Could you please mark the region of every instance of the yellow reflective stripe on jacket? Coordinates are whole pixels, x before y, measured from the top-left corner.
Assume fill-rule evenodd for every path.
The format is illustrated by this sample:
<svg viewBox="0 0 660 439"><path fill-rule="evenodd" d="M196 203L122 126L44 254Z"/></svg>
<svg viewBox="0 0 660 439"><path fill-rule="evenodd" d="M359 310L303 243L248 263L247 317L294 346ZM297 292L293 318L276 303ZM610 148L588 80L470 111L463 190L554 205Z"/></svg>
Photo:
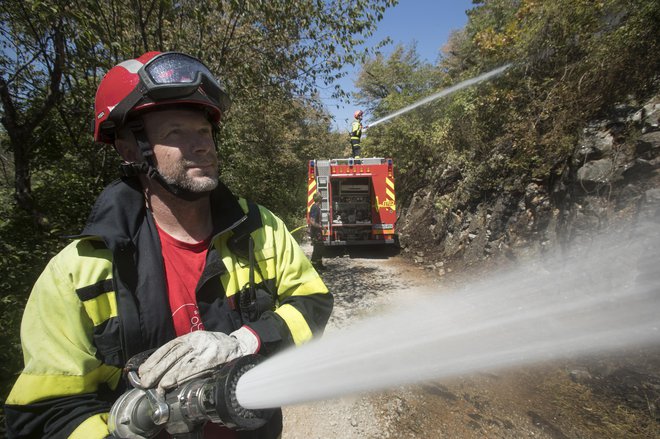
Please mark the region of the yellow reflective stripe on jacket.
<svg viewBox="0 0 660 439"><path fill-rule="evenodd" d="M304 317L296 308L291 305L286 304L276 309L275 313L279 315L284 320L292 335L295 344L299 345L308 341L312 338L313 335Z"/></svg>
<svg viewBox="0 0 660 439"><path fill-rule="evenodd" d="M7 404L18 405L25 405L48 399L94 392L98 390L98 384L102 382L108 383L111 388L116 388L121 376L121 369L106 365L102 365L84 376L62 375L35 375L25 372L20 375L7 400Z"/></svg>
<svg viewBox="0 0 660 439"><path fill-rule="evenodd" d="M105 293L93 299L84 301L83 304L87 313L93 322L94 326L97 326L103 323L111 317L117 317L117 303L114 290L111 292Z"/></svg>
<svg viewBox="0 0 660 439"><path fill-rule="evenodd" d="M107 425L108 413L102 413L93 416L87 419L76 428L68 438L71 439L99 439L107 437L109 435L109 431Z"/></svg>

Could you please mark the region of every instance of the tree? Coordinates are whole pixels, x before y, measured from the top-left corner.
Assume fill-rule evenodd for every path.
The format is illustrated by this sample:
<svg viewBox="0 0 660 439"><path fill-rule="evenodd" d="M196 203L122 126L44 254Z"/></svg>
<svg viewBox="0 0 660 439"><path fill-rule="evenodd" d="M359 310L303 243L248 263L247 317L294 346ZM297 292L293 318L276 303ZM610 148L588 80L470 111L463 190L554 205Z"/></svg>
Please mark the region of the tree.
<svg viewBox="0 0 660 439"><path fill-rule="evenodd" d="M57 16L55 7L45 10L36 3L15 2L7 7L0 17L3 31L0 35L0 41L3 46L3 53L12 54L12 60L4 56L0 60L0 98L2 103L3 113L0 120L8 135L10 152L13 154L15 198L21 208L32 213L36 222L42 221L41 214L37 211L32 198L31 171L30 164L32 154L39 140L38 134L43 122L62 98L62 81L65 65L65 40L63 19Z"/></svg>

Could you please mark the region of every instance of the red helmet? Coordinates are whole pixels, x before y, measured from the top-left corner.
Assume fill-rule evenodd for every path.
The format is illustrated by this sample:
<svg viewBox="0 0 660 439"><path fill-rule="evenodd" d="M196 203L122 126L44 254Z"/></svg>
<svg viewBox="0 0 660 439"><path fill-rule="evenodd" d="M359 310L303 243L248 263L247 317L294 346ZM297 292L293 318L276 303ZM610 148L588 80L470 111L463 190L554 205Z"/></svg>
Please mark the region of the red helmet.
<svg viewBox="0 0 660 439"><path fill-rule="evenodd" d="M356 110L354 113L354 118L357 119L361 119L363 115L363 111L361 110Z"/></svg>
<svg viewBox="0 0 660 439"><path fill-rule="evenodd" d="M115 130L123 126L129 114L149 108L177 103L197 105L208 110L211 121L217 125L221 116L230 107L230 100L223 86L203 63L194 57L178 52L163 52L146 52L138 58L125 61L110 69L102 80L97 90L95 101L95 113L94 136L96 141L113 144Z"/></svg>

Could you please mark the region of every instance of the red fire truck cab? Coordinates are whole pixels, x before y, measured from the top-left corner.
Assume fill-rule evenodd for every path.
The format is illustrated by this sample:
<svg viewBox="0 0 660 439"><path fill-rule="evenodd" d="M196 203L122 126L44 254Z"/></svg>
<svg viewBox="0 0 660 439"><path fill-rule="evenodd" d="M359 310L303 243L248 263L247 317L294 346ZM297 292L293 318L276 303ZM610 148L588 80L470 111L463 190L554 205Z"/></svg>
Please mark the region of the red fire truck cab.
<svg viewBox="0 0 660 439"><path fill-rule="evenodd" d="M321 205L324 244L328 246L372 244L396 244L396 204L393 167L393 160L388 158L367 158L357 159L310 160L308 171L307 223L315 192L319 192L323 198Z"/></svg>

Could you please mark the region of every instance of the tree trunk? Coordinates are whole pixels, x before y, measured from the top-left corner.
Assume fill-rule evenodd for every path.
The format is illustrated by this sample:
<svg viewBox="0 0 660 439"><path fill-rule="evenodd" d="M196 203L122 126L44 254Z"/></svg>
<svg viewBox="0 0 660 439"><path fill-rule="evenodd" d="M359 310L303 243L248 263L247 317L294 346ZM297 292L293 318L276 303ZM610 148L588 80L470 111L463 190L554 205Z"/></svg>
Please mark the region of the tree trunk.
<svg viewBox="0 0 660 439"><path fill-rule="evenodd" d="M11 139L14 158L14 174L15 198L17 203L20 208L30 213L34 216L38 216L35 211L34 201L32 195L30 164L30 154L27 147L27 143L20 134Z"/></svg>

